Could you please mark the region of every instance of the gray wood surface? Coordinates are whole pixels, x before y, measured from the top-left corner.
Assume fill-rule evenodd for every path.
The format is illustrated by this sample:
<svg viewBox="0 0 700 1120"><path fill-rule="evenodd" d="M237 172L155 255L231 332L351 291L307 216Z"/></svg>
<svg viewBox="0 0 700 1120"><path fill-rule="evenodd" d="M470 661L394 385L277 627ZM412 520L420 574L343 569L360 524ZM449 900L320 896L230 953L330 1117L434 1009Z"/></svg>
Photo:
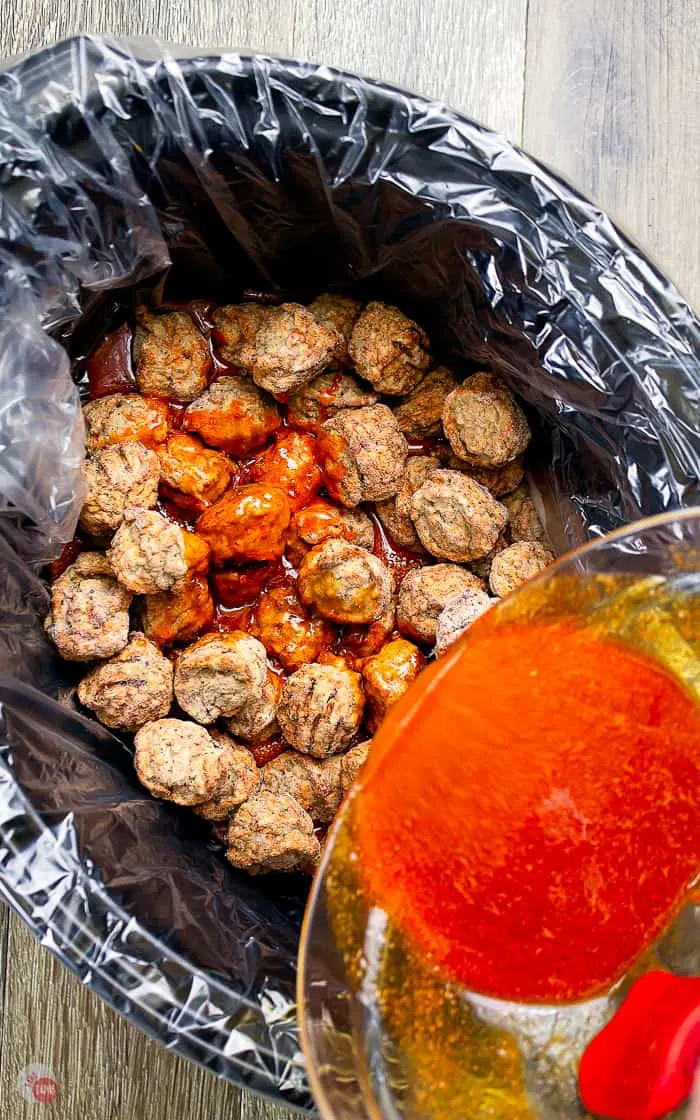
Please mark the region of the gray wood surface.
<svg viewBox="0 0 700 1120"><path fill-rule="evenodd" d="M81 30L133 36L149 35L189 45L243 47L325 61L397 83L438 98L500 130L561 171L610 211L656 258L695 306L700 304L700 58L697 47L700 29L700 0L396 0L392 5L375 0L240 0L228 4L218 0L67 0L19 0L4 4L0 29L0 50L6 58ZM230 1120L285 1120L291 1113L223 1084L148 1040L81 987L31 936L19 921L0 912L0 1118L11 1120L42 1116L63 1120ZM22 1070L35 1063L48 1064L60 1085L56 1102L42 1105L23 1099L16 1085Z"/></svg>

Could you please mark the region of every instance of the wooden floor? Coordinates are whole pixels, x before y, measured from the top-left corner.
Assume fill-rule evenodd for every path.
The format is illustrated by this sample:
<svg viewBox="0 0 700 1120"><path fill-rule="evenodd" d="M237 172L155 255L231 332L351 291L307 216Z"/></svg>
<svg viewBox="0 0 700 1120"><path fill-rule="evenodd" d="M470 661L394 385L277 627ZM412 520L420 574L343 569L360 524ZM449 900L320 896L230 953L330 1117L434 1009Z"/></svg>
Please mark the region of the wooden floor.
<svg viewBox="0 0 700 1120"><path fill-rule="evenodd" d="M0 23L0 47L5 58L79 31L156 36L174 43L250 48L337 64L438 98L497 129L561 171L611 213L646 248L696 308L700 300L700 0L393 0L160 0L5 0ZM61 1120L278 1120L292 1114L218 1081L149 1041L87 992L33 940L20 921L0 911L0 1117L5 1120L43 1116ZM17 1087L22 1071L36 1063L48 1065L60 1085L56 1102L40 1105L24 1098Z"/></svg>

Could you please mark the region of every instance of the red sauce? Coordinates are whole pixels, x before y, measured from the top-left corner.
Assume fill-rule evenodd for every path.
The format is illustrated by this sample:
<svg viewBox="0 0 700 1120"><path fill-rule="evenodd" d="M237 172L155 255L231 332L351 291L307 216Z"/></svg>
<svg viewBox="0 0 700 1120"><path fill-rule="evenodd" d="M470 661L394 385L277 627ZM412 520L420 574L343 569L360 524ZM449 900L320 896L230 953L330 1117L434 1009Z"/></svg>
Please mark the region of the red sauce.
<svg viewBox="0 0 700 1120"><path fill-rule="evenodd" d="M187 511L181 507L175 502L161 496L156 505L156 510L169 520L177 524L193 533L197 515L196 512Z"/></svg>
<svg viewBox="0 0 700 1120"><path fill-rule="evenodd" d="M263 743L249 745L249 748L255 759L257 765L261 767L280 755L289 748L280 735L270 739Z"/></svg>
<svg viewBox="0 0 700 1120"><path fill-rule="evenodd" d="M215 603L214 616L211 626L207 632L214 632L225 633L240 630L249 631L253 615L253 609L249 606L245 606L233 608L227 608L220 603Z"/></svg>
<svg viewBox="0 0 700 1120"><path fill-rule="evenodd" d="M182 428L183 415L187 407L186 403L167 400L168 414L168 424L169 428L178 431Z"/></svg>
<svg viewBox="0 0 700 1120"><path fill-rule="evenodd" d="M126 323L115 331L107 335L87 360L87 370L90 400L93 400L116 393L131 393L137 391L131 360L132 330Z"/></svg>
<svg viewBox="0 0 700 1120"><path fill-rule="evenodd" d="M423 439L411 438L407 440L409 457L413 456L436 455L439 449L445 446L445 441L439 437L427 437Z"/></svg>
<svg viewBox="0 0 700 1120"><path fill-rule="evenodd" d="M410 570L414 568L424 566L428 558L401 547L392 538L374 511L368 511L368 515L373 522L374 532L374 540L373 553L388 567L394 572L398 582Z"/></svg>
<svg viewBox="0 0 700 1120"><path fill-rule="evenodd" d="M57 558L48 565L49 577L52 583L58 579L74 562L85 547L83 543L80 539L74 539L66 544Z"/></svg>
<svg viewBox="0 0 700 1120"><path fill-rule="evenodd" d="M214 571L211 576L216 596L223 607L228 609L254 606L259 597L268 587L278 585L286 576L281 562L271 563L252 564L246 567L229 570Z"/></svg>

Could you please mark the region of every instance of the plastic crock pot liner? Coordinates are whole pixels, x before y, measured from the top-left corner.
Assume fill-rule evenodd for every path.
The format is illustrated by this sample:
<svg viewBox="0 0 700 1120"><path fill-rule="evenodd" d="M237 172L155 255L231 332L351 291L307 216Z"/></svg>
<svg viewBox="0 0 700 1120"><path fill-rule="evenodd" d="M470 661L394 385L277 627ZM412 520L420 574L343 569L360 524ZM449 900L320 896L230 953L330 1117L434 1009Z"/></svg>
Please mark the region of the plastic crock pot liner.
<svg viewBox="0 0 700 1120"><path fill-rule="evenodd" d="M128 745L64 703L71 682L42 633L48 598L39 565L72 536L80 504L81 416L70 366L120 315L144 285L164 287L168 297L238 300L247 288L304 300L329 287L397 303L428 329L438 358L463 374L484 367L500 371L530 408L540 459L535 474L550 534L558 550L633 518L698 501L700 387L699 324L676 291L595 207L507 142L442 105L322 66L233 54L177 59L159 48L80 37L20 61L0 75L0 686L3 749L0 767L0 892L50 950L117 1010L172 1048L230 1079L309 1108L310 1098L299 1047L294 1001L296 949L306 883L293 877L250 879L229 868L194 815L150 798L133 779Z"/></svg>

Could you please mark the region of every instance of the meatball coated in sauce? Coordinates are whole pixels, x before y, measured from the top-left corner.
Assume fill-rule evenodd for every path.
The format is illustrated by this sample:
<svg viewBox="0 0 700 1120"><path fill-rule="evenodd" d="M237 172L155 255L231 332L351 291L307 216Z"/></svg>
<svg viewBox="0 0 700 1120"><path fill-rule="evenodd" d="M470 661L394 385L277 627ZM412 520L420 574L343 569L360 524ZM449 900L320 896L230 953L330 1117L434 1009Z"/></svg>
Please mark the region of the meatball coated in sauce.
<svg viewBox="0 0 700 1120"><path fill-rule="evenodd" d="M374 526L369 517L362 510L340 507L320 497L293 515L290 525L290 539L294 538L299 554L299 562L309 548L329 539L342 539L370 551L374 545ZM307 547L301 549L298 542Z"/></svg>
<svg viewBox="0 0 700 1120"><path fill-rule="evenodd" d="M340 337L333 356L336 361L344 365L349 364L348 346L354 325L361 311L361 303L349 297L324 292L309 304L309 309L323 324L336 330Z"/></svg>
<svg viewBox="0 0 700 1120"><path fill-rule="evenodd" d="M369 727L373 731L379 727L390 707L398 701L426 665L426 657L417 646L402 638L398 638L385 644L379 652L365 661L362 667L362 673L364 689L371 712Z"/></svg>
<svg viewBox="0 0 700 1120"><path fill-rule="evenodd" d="M377 391L390 395L403 395L411 392L418 384L430 364L429 341L423 329L396 308L374 300L365 307L354 326L349 345L349 355L359 375L369 381Z"/></svg>
<svg viewBox="0 0 700 1120"><path fill-rule="evenodd" d="M513 541L537 541L548 546L547 537L536 508L525 483L522 483L513 493L506 496L503 502L509 514L510 522L510 532Z"/></svg>
<svg viewBox="0 0 700 1120"><path fill-rule="evenodd" d="M485 591L474 588L470 588L448 599L437 621L435 645L435 656L440 656L465 633L476 619L498 602L498 598L493 598Z"/></svg>
<svg viewBox="0 0 700 1120"><path fill-rule="evenodd" d="M46 632L66 660L81 661L111 657L126 646L129 635L129 609L132 598L131 592L117 582L114 572L104 554L96 552L83 552L76 560L51 586L51 608L44 625Z"/></svg>
<svg viewBox="0 0 700 1120"><path fill-rule="evenodd" d="M230 486L234 471L233 465L223 453L206 447L195 437L179 432L171 432L166 441L158 447L161 475L161 486L163 494L182 508L200 513L217 501Z"/></svg>
<svg viewBox="0 0 700 1120"><path fill-rule="evenodd" d="M247 378L242 376L223 376L214 381L206 391L189 405L182 415L182 430L198 434L206 444L238 457L242 457L262 448L270 436L280 427L281 419L276 403Z"/></svg>
<svg viewBox="0 0 700 1120"><path fill-rule="evenodd" d="M136 379L142 394L183 402L193 401L205 389L212 366L212 360L207 341L198 329L190 315L177 311L153 315L144 305L136 308L136 327L134 332L133 351Z"/></svg>
<svg viewBox="0 0 700 1120"><path fill-rule="evenodd" d="M316 822L325 823L330 822L338 810L342 797L341 772L341 757L335 756L319 761L293 750L287 750L262 768L263 788L273 793L286 793L293 797Z"/></svg>
<svg viewBox="0 0 700 1120"><path fill-rule="evenodd" d="M431 473L441 467L438 457L426 455L410 456L395 498L376 504L376 512L385 527L396 544L402 548L420 554L425 552L410 515L412 497Z"/></svg>
<svg viewBox="0 0 700 1120"><path fill-rule="evenodd" d="M187 577L172 591L144 596L140 603L140 622L145 635L161 647L177 641L189 641L211 625L214 617L214 605L207 579L199 574Z"/></svg>
<svg viewBox="0 0 700 1120"><path fill-rule="evenodd" d="M386 405L378 404L363 408L341 411L323 424L319 432L318 452L327 490L332 497L348 507L353 507L364 501L381 501L396 494L404 472L408 451L406 440L399 430L391 410Z"/></svg>
<svg viewBox="0 0 700 1120"><path fill-rule="evenodd" d="M330 539L311 549L301 564L298 583L300 597L303 603L313 606L321 616L337 623L366 624L381 618L392 602L393 584L391 573L379 559L364 549L342 540Z"/></svg>
<svg viewBox="0 0 700 1120"><path fill-rule="evenodd" d="M410 503L410 515L421 543L431 555L456 562L469 562L483 556L493 548L508 519L507 511L487 490L468 476L455 471L437 470L429 474L422 486L413 494Z"/></svg>
<svg viewBox="0 0 700 1120"><path fill-rule="evenodd" d="M257 698L251 698L231 717L227 721L228 728L232 735L247 742L254 743L262 742L276 733L278 729L277 716L277 709L282 689L282 679L268 668L261 696Z"/></svg>
<svg viewBox="0 0 700 1120"><path fill-rule="evenodd" d="M250 787L250 764L230 745L230 741L217 743L205 728L195 723L179 719L165 718L148 723L136 732L134 763L139 781L156 797L189 807L204 806L214 801L240 798L244 790ZM255 774L256 787L259 780Z"/></svg>
<svg viewBox="0 0 700 1120"><path fill-rule="evenodd" d="M290 395L287 406L288 421L298 427L316 431L319 425L332 416L345 409L355 409L376 404L379 396L367 385L363 384L351 373L331 367L328 371L322 373Z"/></svg>
<svg viewBox="0 0 700 1120"><path fill-rule="evenodd" d="M189 572L205 572L208 566L209 552L207 544L157 512L135 508L126 510L122 522L113 539L107 554L119 582L135 593L147 595L176 588Z"/></svg>
<svg viewBox="0 0 700 1120"><path fill-rule="evenodd" d="M162 718L168 714L173 698L173 665L144 634L132 633L124 649L114 657L93 669L80 683L77 690L78 698L82 704L91 709L103 724L116 730L135 731L146 723Z"/></svg>
<svg viewBox="0 0 700 1120"><path fill-rule="evenodd" d="M253 483L228 492L197 520L196 532L210 545L213 564L221 565L229 560L240 563L278 559L284 552L287 530L291 515L289 502L282 490L264 483Z"/></svg>
<svg viewBox="0 0 700 1120"><path fill-rule="evenodd" d="M168 409L164 401L143 397L137 394L126 394L116 393L86 403L82 408L85 422L85 445L87 454L93 454L102 448L128 440L137 441L148 447L155 447L166 439L168 432Z"/></svg>
<svg viewBox="0 0 700 1120"><path fill-rule="evenodd" d="M220 356L227 362L242 369L249 369L254 359L255 351L255 341L259 325L267 309L261 304L251 302L238 305L227 305L216 309L211 316L214 329L214 339Z"/></svg>
<svg viewBox="0 0 700 1120"><path fill-rule="evenodd" d="M285 493L292 512L304 506L318 493L323 481L322 472L317 460L317 442L314 435L290 429L279 433L270 447L258 457L251 467L250 473L253 480L275 487Z"/></svg>
<svg viewBox="0 0 700 1120"><path fill-rule="evenodd" d="M445 400L449 393L457 387L457 378L447 367L441 366L429 371L414 390L405 397L393 410L399 429L410 439L425 439L442 435L442 415Z"/></svg>
<svg viewBox="0 0 700 1120"><path fill-rule="evenodd" d="M226 781L221 783L214 797L194 807L194 812L210 821L222 821L227 819L235 810L259 789L261 782L261 775L253 755L247 748L236 742L223 732L210 728L209 733L215 745L226 752L229 761Z"/></svg>
<svg viewBox="0 0 700 1120"><path fill-rule="evenodd" d="M285 793L275 793L262 789L247 800L235 813L228 824L226 857L235 868L245 870L252 875L270 872L290 871L310 862L314 863L320 856L320 844L314 833L314 825L312 819L293 797Z"/></svg>
<svg viewBox="0 0 700 1120"><path fill-rule="evenodd" d="M313 617L300 601L294 588L284 586L270 589L261 595L256 607L253 619L252 632L262 643L267 651L289 672L293 672L304 664L315 661L321 652L330 646L335 636L334 628L324 619Z"/></svg>
<svg viewBox="0 0 700 1120"><path fill-rule="evenodd" d="M489 579L491 589L496 596L503 597L544 569L555 560L554 553L539 542L535 541L518 541L506 548L495 557L492 564Z"/></svg>
<svg viewBox="0 0 700 1120"><path fill-rule="evenodd" d="M247 367L255 383L275 396L283 396L311 380L328 366L341 342L341 336L335 328L327 326L302 304L286 303L265 310L256 333L253 359Z"/></svg>
<svg viewBox="0 0 700 1120"><path fill-rule="evenodd" d="M147 509L154 507L158 497L160 466L157 454L135 441L124 441L97 451L84 464L83 473L86 486L86 495L80 516L80 527L87 533L97 537L109 536L119 527L127 508L136 506Z"/></svg>
<svg viewBox="0 0 700 1120"><path fill-rule="evenodd" d="M182 651L176 663L174 679L174 692L180 707L199 723L208 724L223 716L232 717L247 703L259 701L262 697L267 678L267 666L265 649L259 641L242 631L234 631L230 633L206 635Z"/></svg>
<svg viewBox="0 0 700 1120"><path fill-rule="evenodd" d="M322 758L339 753L347 748L360 725L364 706L364 698L358 673L326 665L308 663L291 675L284 683L278 711L278 721L285 740L300 752Z"/></svg>
<svg viewBox="0 0 700 1120"><path fill-rule="evenodd" d="M454 595L471 588L484 590L484 584L476 575L455 564L438 564L409 571L402 581L399 591L397 610L397 625L402 634L430 644L435 642L437 621L448 600Z"/></svg>
<svg viewBox="0 0 700 1120"><path fill-rule="evenodd" d="M443 427L453 451L457 457L479 467L496 468L511 461L524 452L530 440L530 430L523 411L503 381L493 374L482 372L473 375L446 397L443 412Z"/></svg>
<svg viewBox="0 0 700 1120"><path fill-rule="evenodd" d="M346 796L361 772L368 758L371 745L371 739L356 745L341 757L341 787L342 797Z"/></svg>

